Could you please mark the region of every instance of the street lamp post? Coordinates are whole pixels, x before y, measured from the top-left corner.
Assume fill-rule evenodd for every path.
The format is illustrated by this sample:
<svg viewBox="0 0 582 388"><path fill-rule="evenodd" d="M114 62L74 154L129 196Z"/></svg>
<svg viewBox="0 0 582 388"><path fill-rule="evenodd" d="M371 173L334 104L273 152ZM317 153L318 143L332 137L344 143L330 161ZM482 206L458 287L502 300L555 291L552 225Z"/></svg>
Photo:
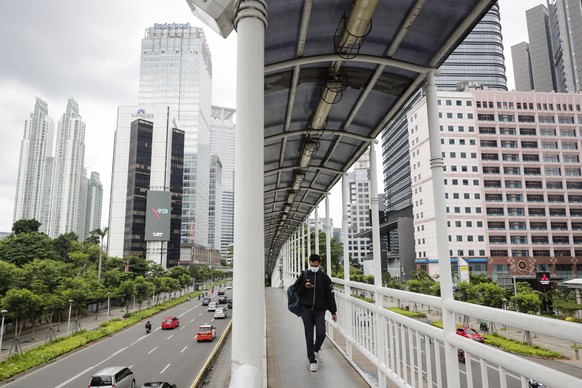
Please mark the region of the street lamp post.
<svg viewBox="0 0 582 388"><path fill-rule="evenodd" d="M70 326L71 318L72 306L73 300L69 300L69 305L68 322L68 326L67 333L70 334Z"/></svg>
<svg viewBox="0 0 582 388"><path fill-rule="evenodd" d="M107 292L107 320L109 319L110 313L110 296L111 292Z"/></svg>
<svg viewBox="0 0 582 388"><path fill-rule="evenodd" d="M5 309L4 308L1 312L2 316L1 320L0 333L0 354L2 349L2 345L4 330L4 322L5 316L8 311Z"/></svg>

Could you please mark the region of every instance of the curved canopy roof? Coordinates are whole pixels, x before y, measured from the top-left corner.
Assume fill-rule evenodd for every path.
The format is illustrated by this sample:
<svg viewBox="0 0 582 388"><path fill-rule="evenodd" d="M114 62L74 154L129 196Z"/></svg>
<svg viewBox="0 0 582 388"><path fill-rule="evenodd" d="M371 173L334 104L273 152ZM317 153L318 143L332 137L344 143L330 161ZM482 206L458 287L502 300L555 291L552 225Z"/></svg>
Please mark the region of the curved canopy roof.
<svg viewBox="0 0 582 388"><path fill-rule="evenodd" d="M268 0L268 26L265 33L265 58L264 199L266 272L271 273L281 247L354 162L358 159L411 95L423 85L427 72L438 68L491 7L496 0L322 0L312 1Z"/></svg>

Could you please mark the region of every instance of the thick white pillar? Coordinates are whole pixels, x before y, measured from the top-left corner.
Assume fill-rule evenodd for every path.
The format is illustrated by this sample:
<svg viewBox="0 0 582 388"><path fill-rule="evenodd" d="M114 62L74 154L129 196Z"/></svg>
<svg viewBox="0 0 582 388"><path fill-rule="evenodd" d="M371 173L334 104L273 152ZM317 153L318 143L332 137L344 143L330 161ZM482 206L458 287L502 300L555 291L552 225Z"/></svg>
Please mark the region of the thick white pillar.
<svg viewBox="0 0 582 388"><path fill-rule="evenodd" d="M441 293L443 328L445 336L455 332L455 320L454 313L445 308L446 301L454 300L452 279L445 205L444 166L441 147L438 114L438 103L437 90L434 78L434 72L429 72L427 76L426 99L429 134L430 156L430 161L432 177L436 232L436 240L438 259L439 277ZM445 353L447 382L448 386L460 386L456 349L445 340Z"/></svg>
<svg viewBox="0 0 582 388"><path fill-rule="evenodd" d="M301 272L304 268L305 256L305 225L303 222L300 226L300 235L301 241L300 239L301 245L300 251L301 261Z"/></svg>
<svg viewBox="0 0 582 388"><path fill-rule="evenodd" d="M326 262L327 266L326 270L330 276L332 272L331 251L331 225L330 216L329 193L328 191L325 198L326 220Z"/></svg>
<svg viewBox="0 0 582 388"><path fill-rule="evenodd" d="M349 250L348 245L349 241L348 236L348 227L349 217L348 213L349 195L349 184L347 174L344 174L342 178L342 232L343 254L344 281L346 282L345 287L345 293L348 298L351 294L351 287L349 283L350 279L350 269ZM351 336L352 330L352 316L351 303L346 303L346 311L344 312L345 326L346 331L350 337ZM352 343L346 340L346 352L351 360L352 354Z"/></svg>
<svg viewBox="0 0 582 388"><path fill-rule="evenodd" d="M232 330L231 387L263 387L263 367L265 307L265 295L264 208L264 183L263 179L264 157L264 39L267 22L267 5L265 0L246 0L239 2L234 22L238 34L237 41L237 79L236 92L237 130L235 134L235 193L234 236L235 251L233 278L234 299L240 302L234 304Z"/></svg>
<svg viewBox="0 0 582 388"><path fill-rule="evenodd" d="M310 224L309 216L308 216L306 221L307 225L307 258L308 256L308 259L311 254L311 234L310 236L311 231Z"/></svg>
<svg viewBox="0 0 582 388"><path fill-rule="evenodd" d="M315 227L314 231L315 241L315 253L317 254L321 253L319 251L319 224L318 207L316 207L315 210Z"/></svg>
<svg viewBox="0 0 582 388"><path fill-rule="evenodd" d="M380 233L378 196L377 169L375 145L375 141L371 141L370 146L370 207L372 215L373 258L374 262L374 284L376 289L375 296L375 304L378 312L384 310L383 303L383 297L379 290L382 288L382 273L381 256ZM383 317L378 313L375 314L376 320L376 350L379 365L385 365L386 361L384 345L384 330ZM378 372L378 378L379 386L383 388L386 384L386 377L379 367Z"/></svg>

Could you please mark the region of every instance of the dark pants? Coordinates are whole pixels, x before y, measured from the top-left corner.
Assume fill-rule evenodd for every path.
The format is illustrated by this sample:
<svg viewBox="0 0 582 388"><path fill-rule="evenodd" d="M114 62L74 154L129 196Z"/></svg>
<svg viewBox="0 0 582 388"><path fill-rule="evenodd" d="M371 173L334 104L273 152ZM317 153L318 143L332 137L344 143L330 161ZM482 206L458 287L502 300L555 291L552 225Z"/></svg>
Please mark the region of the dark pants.
<svg viewBox="0 0 582 388"><path fill-rule="evenodd" d="M301 316L304 326L305 335L307 351L307 355L310 363L316 363L314 352L318 352L320 350L325 338L326 333L325 328L325 311L312 311L304 307L303 306ZM314 326L315 328L315 344L314 341Z"/></svg>

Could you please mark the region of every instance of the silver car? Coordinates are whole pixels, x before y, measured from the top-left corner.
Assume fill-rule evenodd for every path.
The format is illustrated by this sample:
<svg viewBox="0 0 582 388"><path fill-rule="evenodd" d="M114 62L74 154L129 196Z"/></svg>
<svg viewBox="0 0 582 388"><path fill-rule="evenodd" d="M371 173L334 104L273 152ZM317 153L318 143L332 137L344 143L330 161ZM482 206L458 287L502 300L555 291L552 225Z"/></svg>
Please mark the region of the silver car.
<svg viewBox="0 0 582 388"><path fill-rule="evenodd" d="M101 370L93 375L88 388L135 388L135 374L127 367L117 366L115 367L108 367Z"/></svg>

